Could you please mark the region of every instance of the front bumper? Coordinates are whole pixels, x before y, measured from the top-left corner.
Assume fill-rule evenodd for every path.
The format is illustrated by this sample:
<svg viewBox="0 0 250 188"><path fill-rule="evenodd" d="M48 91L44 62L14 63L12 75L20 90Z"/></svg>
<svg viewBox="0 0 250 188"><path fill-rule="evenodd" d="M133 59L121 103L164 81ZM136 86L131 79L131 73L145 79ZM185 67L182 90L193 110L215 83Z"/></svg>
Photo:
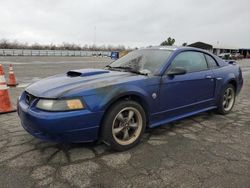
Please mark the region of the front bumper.
<svg viewBox="0 0 250 188"><path fill-rule="evenodd" d="M18 103L18 113L21 120L21 124L25 130L35 137L45 140L59 142L73 143L78 142L88 142L96 140L98 137L99 126L103 115L103 112L94 113L86 109L84 110L73 111L63 112L50 112L42 111L33 106L29 106L24 100L20 99Z"/></svg>

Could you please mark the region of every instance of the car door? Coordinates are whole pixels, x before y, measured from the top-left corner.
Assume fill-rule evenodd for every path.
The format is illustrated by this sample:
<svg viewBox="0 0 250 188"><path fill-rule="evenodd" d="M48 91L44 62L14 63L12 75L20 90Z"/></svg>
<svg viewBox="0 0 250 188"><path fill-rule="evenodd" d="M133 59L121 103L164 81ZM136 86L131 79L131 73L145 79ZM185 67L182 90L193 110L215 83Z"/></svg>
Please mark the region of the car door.
<svg viewBox="0 0 250 188"><path fill-rule="evenodd" d="M213 73L208 67L204 54L200 52L196 51L186 51L178 54L172 61L170 66L166 72L162 77L160 89L160 101L162 114L165 118L169 118L201 110L211 106L214 99L215 87L215 83ZM180 67L185 68L187 74L177 75L168 75L167 72L176 67Z"/></svg>

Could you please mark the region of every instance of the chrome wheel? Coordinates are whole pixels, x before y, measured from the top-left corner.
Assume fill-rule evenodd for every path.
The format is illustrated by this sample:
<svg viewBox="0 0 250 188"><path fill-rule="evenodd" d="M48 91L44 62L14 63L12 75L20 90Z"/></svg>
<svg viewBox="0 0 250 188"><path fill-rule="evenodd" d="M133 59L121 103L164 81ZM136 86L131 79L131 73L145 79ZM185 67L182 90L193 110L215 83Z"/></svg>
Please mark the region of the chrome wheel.
<svg viewBox="0 0 250 188"><path fill-rule="evenodd" d="M234 104L235 96L235 92L233 88L230 87L226 89L223 97L223 107L225 111L230 111Z"/></svg>
<svg viewBox="0 0 250 188"><path fill-rule="evenodd" d="M112 134L115 141L121 145L128 145L136 141L138 137L139 137L142 130L143 124L142 116L140 112L135 108L131 107L128 107L124 108L118 113L114 119L112 126Z"/></svg>

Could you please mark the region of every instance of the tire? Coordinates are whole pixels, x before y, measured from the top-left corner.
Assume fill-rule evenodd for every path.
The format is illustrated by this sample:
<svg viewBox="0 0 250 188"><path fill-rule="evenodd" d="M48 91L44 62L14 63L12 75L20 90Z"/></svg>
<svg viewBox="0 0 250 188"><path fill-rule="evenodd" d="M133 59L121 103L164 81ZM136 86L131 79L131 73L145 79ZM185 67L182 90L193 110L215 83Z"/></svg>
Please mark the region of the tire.
<svg viewBox="0 0 250 188"><path fill-rule="evenodd" d="M220 97L218 107L218 112L223 115L225 115L231 112L232 109L235 103L236 93L235 88L232 84L228 84L222 91ZM230 94L228 93L229 91L230 93Z"/></svg>
<svg viewBox="0 0 250 188"><path fill-rule="evenodd" d="M123 100L116 103L106 112L102 126L102 141L106 144L111 148L117 151L124 151L129 149L137 145L140 141L143 135L144 131L146 127L146 115L141 105L134 101L130 101Z"/></svg>

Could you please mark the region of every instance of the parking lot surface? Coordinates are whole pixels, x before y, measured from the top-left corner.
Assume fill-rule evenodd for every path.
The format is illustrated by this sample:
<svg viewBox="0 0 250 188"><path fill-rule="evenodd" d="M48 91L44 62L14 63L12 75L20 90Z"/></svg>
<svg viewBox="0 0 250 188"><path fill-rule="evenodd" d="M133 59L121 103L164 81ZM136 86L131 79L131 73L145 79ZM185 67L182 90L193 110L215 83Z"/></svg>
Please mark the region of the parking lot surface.
<svg viewBox="0 0 250 188"><path fill-rule="evenodd" d="M212 111L194 116L156 128L147 130L141 144L127 152L115 152L108 149L105 145L92 143L82 144L61 144L42 141L31 136L23 130L16 113L0 115L0 188L11 187L25 188L32 187L121 187L218 187L233 188L250 186L250 66L250 60L243 60L238 62L242 67L244 79L244 87L237 99L235 107L229 115L221 116ZM7 74L7 64L12 63L20 87L10 89L12 102L15 104L18 97L27 85L48 76L74 69L83 68L101 68L109 63L111 59L99 57L85 58L68 57L63 58L51 57L0 57L0 61Z"/></svg>

